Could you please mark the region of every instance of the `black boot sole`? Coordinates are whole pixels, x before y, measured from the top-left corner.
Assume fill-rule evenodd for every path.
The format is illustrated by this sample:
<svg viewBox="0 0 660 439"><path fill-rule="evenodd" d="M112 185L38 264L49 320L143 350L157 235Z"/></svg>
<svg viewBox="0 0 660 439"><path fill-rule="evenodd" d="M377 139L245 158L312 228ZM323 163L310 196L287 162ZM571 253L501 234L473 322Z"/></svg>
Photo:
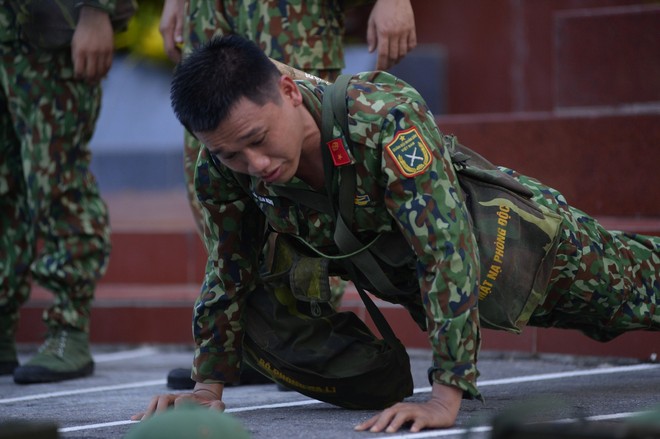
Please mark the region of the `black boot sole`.
<svg viewBox="0 0 660 439"><path fill-rule="evenodd" d="M5 375L9 375L13 374L14 370L20 365L17 361L1 361L0 364L0 376Z"/></svg>
<svg viewBox="0 0 660 439"><path fill-rule="evenodd" d="M78 370L65 372L54 371L42 366L36 366L26 365L17 367L14 371L14 382L18 384L29 384L55 382L89 376L93 374L94 368L94 362L90 362Z"/></svg>
<svg viewBox="0 0 660 439"><path fill-rule="evenodd" d="M178 390L189 390L194 388L196 383L191 378L191 368L177 368L170 371L167 376L167 387L171 389Z"/></svg>

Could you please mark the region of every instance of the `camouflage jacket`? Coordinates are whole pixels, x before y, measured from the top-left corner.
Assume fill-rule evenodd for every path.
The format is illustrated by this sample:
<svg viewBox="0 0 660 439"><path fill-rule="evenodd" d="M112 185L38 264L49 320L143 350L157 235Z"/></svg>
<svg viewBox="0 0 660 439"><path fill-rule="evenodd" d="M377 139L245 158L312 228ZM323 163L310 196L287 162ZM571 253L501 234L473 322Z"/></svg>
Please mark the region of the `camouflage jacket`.
<svg viewBox="0 0 660 439"><path fill-rule="evenodd" d="M340 0L290 0L285 2L277 0L210 1L204 0L189 0L186 4L185 18L184 45L186 52L217 35L233 33L243 36L257 43L268 56L284 63L303 70L340 69L344 67L343 52L344 16Z"/></svg>
<svg viewBox="0 0 660 439"><path fill-rule="evenodd" d="M477 247L452 163L434 119L420 95L410 86L386 73L374 72L354 76L347 92L350 134L354 149L348 154L358 173L353 230L366 243L374 233L400 229L417 255L416 273L410 273L419 280L426 316L429 339L434 353L432 373L434 381L459 387L472 396L478 396L476 361L479 339L477 303L479 273ZM196 178L196 191L205 211L209 232L205 239L209 256L205 279L194 313L194 335L197 347L194 364L195 379L209 382L235 380L241 357L242 330L240 320L245 294L255 287L257 280L258 238L261 233L255 218L264 214L272 228L281 233L298 235L317 247L332 246L335 219L277 196L271 187L257 178L251 178L252 193L246 193L230 170L212 162L205 148L199 156ZM298 82L306 107L320 124L322 87L315 88L307 82ZM295 178L287 186L310 189L305 183ZM340 136L340 128L335 126L335 135Z"/></svg>
<svg viewBox="0 0 660 439"><path fill-rule="evenodd" d="M24 23L30 21L30 13L31 3L38 0L1 0L0 7L0 42L8 42L18 40L23 38L20 23ZM70 8L78 8L84 6L88 6L103 10L113 17L119 0L80 0L72 4L72 0L50 0L53 4L54 9L58 11L64 11ZM68 17L67 26L71 26L72 30L75 28L75 21L72 17ZM135 0L129 1L129 0L124 1L133 4L132 12L137 7ZM43 16L38 19L44 20ZM130 16L125 18L126 21Z"/></svg>

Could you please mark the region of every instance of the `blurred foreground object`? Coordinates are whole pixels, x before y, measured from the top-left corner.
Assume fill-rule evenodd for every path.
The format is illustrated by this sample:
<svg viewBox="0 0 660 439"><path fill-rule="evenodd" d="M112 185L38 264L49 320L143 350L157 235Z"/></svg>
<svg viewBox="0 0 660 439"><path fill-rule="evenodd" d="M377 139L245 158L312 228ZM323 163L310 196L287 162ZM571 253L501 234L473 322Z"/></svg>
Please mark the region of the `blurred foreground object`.
<svg viewBox="0 0 660 439"><path fill-rule="evenodd" d="M179 439L183 438L190 439L250 439L250 435L240 423L230 415L219 411L190 405L183 407L169 410L163 413L155 415L133 426L124 439Z"/></svg>
<svg viewBox="0 0 660 439"><path fill-rule="evenodd" d="M12 420L8 421L0 422L0 439L55 439L59 438L57 427L56 423L48 422L31 422L20 420Z"/></svg>
<svg viewBox="0 0 660 439"><path fill-rule="evenodd" d="M525 409L517 410L509 410L493 418L491 439L655 439L660 438L660 406L656 406L649 411L641 412L622 421L615 422L588 418L563 419L559 421L551 422L528 423L529 419Z"/></svg>

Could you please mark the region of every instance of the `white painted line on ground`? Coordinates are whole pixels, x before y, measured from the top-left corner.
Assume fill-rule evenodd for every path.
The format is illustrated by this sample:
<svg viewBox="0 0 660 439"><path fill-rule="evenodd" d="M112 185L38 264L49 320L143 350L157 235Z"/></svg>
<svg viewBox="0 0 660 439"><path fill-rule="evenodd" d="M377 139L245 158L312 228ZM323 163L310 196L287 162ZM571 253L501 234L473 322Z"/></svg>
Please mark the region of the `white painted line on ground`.
<svg viewBox="0 0 660 439"><path fill-rule="evenodd" d="M60 433L73 432L78 431L94 429L125 425L128 424L138 423L138 421L125 420L127 421L117 421L104 423L84 425L82 426L78 426L62 428L58 429L59 434Z"/></svg>
<svg viewBox="0 0 660 439"><path fill-rule="evenodd" d="M455 435L464 435L470 433L478 433L487 432L492 430L492 426L477 426L479 427L444 430L423 431L418 433L388 434L385 436L375 437L372 439L408 439L437 438ZM625 412L606 415L598 415L587 417L580 419L569 418L551 421L546 421L549 423L569 423L587 421L603 421L627 418L639 415L644 412Z"/></svg>
<svg viewBox="0 0 660 439"><path fill-rule="evenodd" d="M490 386L508 384L516 384L528 382L542 381L556 379L561 379L585 376L597 375L637 371L660 368L660 364L639 364L635 365L578 370L554 373L542 374L489 380L478 382L478 387ZM431 387L417 388L413 393L426 393L431 391Z"/></svg>
<svg viewBox="0 0 660 439"><path fill-rule="evenodd" d="M96 363L110 362L115 361L119 361L154 355L160 352L160 351L152 347L143 347L132 350L122 351L110 353L103 353L93 354L93 358Z"/></svg>
<svg viewBox="0 0 660 439"><path fill-rule="evenodd" d="M255 406L234 408L225 410L228 413L243 412L259 410L267 409L282 408L301 406L322 403L322 401L312 399L308 399L308 400L279 403L270 404Z"/></svg>
<svg viewBox="0 0 660 439"><path fill-rule="evenodd" d="M477 427L454 429L423 431L418 433L406 433L394 435L390 434L380 437L375 437L372 439L409 439L436 438L469 433L480 433L492 431L492 426L475 426ZM138 423L139 421L124 420L126 421L119 421L62 428L57 430L61 433L78 431L118 426ZM297 406L319 403L321 401L312 400L289 403L284 403L250 407L233 409L227 410L228 413L246 411ZM627 418L641 414L639 412L627 412L605 415L597 415L578 420L598 421L602 421ZM570 418L548 422L566 423L579 421L575 419Z"/></svg>
<svg viewBox="0 0 660 439"><path fill-rule="evenodd" d="M291 407L322 403L320 401L311 399L309 400L284 403L279 403L255 406L231 409L227 409L225 412L229 413L236 412L241 412L259 410ZM124 420L126 421L115 421L106 423L94 424L79 426L61 428L57 430L62 433L76 431L109 427L136 423L140 421Z"/></svg>
<svg viewBox="0 0 660 439"><path fill-rule="evenodd" d="M228 409L224 412L230 413L251 411L269 409L283 408L315 404L321 403L321 401L310 399L309 400L284 403L278 403L232 409ZM105 423L94 424L61 428L57 430L61 433L93 429L123 425L132 424L140 421L124 420L126 421L116 421Z"/></svg>
<svg viewBox="0 0 660 439"><path fill-rule="evenodd" d="M4 404L42 399L56 397L77 395L98 392L112 391L117 390L162 385L166 385L166 380L163 379L156 380L107 386L102 386L92 387L85 389L45 393L12 398L0 399L0 404Z"/></svg>
<svg viewBox="0 0 660 439"><path fill-rule="evenodd" d="M555 373L524 376L492 380L482 381L478 383L478 387L540 381L555 379L569 378L583 376L619 373L660 368L660 364L639 364L635 365L570 371ZM37 394L14 398L0 399L0 404L4 404L16 402L56 397L67 396L112 390L118 390L132 388L146 387L166 384L166 380L154 380L143 382L131 383L108 386L93 387L85 389ZM230 409L234 411L247 411L256 410L264 408L275 408L286 407L287 404L292 404L292 406L318 403L318 401L311 399L307 401L300 401L289 403L282 403L285 405L275 407L261 406ZM423 393L427 393L431 391L431 387L425 387L414 389L414 394Z"/></svg>
<svg viewBox="0 0 660 439"><path fill-rule="evenodd" d="M472 433L477 433L488 432L492 430L492 427L488 426L479 426L468 429L463 429L461 428L457 429L435 430L424 431L417 433L413 433L395 434L391 433L384 436L375 436L369 439L407 439L430 438L435 438L458 435L464 435L469 432Z"/></svg>
<svg viewBox="0 0 660 439"><path fill-rule="evenodd" d="M660 368L660 364L641 364L637 365L570 371L557 373L533 375L502 379L481 381L478 386L488 386L529 382L593 375L619 373ZM433 437L440 437L471 432L483 432L490 431L490 426L481 426L468 429L437 430L396 436L388 435L383 437L390 439L407 439ZM322 402L312 399L307 400L228 409L226 413L234 413L279 408L283 408L316 404ZM135 423L136 421L127 420L60 428L59 432L67 432L94 429ZM605 420L626 417L637 413L619 413L618 414L594 416L584 419L593 420ZM79 391L74 393L88 393L95 391L117 390L123 388L130 388L131 384L114 386L98 387L84 391ZM165 384L165 380L156 380L151 382L135 383L132 387L142 387L150 385ZM75 392L55 392L42 397L67 396ZM414 393L431 392L431 387L415 389ZM14 398L10 400L14 401L21 400L38 399L34 397ZM9 400L0 400L1 403ZM63 395L55 395L60 393Z"/></svg>

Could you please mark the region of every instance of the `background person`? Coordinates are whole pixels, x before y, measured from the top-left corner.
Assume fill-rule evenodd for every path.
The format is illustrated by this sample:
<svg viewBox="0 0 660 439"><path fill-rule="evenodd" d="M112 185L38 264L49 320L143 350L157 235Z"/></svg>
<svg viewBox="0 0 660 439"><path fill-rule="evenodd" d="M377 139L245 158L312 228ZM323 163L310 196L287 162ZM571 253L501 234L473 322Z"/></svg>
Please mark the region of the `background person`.
<svg viewBox="0 0 660 439"><path fill-rule="evenodd" d="M114 52L113 27L123 29L135 8L134 3L121 0L126 15L120 15L115 0L88 0L64 14L57 2L2 2L0 8L0 223L0 374L14 374L14 381L21 384L56 381L90 375L95 367L89 349L89 327L90 309L96 285L106 269L110 252L110 233L107 208L100 196L97 184L89 169L90 159L89 141L94 131L101 100L100 82L110 68ZM36 355L25 364L17 367L15 337L20 307L29 297L31 279L54 292L55 302L42 316L49 330L45 341ZM43 247L38 253L37 240L43 241Z"/></svg>

